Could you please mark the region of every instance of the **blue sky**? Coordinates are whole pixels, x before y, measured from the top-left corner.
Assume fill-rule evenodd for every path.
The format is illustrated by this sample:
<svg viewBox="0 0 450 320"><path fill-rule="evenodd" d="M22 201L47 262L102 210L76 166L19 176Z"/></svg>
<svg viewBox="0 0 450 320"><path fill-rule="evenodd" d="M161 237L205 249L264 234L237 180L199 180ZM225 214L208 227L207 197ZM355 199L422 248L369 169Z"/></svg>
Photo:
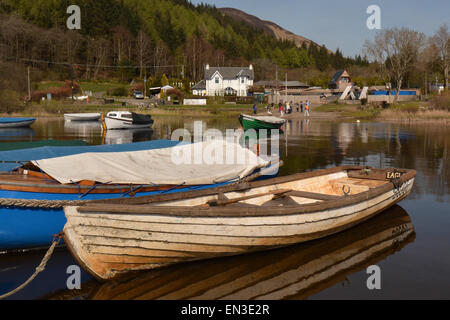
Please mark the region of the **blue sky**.
<svg viewBox="0 0 450 320"><path fill-rule="evenodd" d="M231 7L245 11L262 19L272 21L292 32L310 39L320 44L324 44L333 51L339 48L347 57L362 53L362 47L365 39L372 39L377 31L368 29L365 24L369 16L366 12L368 5L378 5L381 10L381 28L402 27L408 27L432 36L440 26L445 23L450 27L450 0L429 0L425 1L413 0L313 0L306 1L302 0L190 0L195 4L202 3L213 4L217 7Z"/></svg>

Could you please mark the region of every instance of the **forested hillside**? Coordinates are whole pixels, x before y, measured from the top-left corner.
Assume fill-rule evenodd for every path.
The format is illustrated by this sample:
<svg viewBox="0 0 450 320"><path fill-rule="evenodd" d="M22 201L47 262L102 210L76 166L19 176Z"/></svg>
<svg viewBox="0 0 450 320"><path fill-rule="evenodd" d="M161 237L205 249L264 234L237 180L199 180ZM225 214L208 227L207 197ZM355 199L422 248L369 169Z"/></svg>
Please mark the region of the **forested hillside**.
<svg viewBox="0 0 450 320"><path fill-rule="evenodd" d="M367 65L366 61L358 57L354 59L344 58L340 52L330 54L326 48L313 45L299 48L292 42L278 40L273 36L246 24L238 22L223 14L214 7L206 5L196 6L185 0L79 0L0 0L0 59L4 61L27 62L38 68L45 69L50 68L55 72L66 70L67 66L59 63L76 63L76 77L90 79L113 75L123 78L142 77L146 74L153 76L164 73L173 78L187 78L194 81L199 80L203 75L203 67L205 63L222 66L254 64L257 78L267 78L273 71L273 67L276 63L280 68L303 68L307 67L323 71L329 68L339 69L349 65ZM67 30L66 21L69 16L66 11L70 4L77 4L81 9L81 30Z"/></svg>

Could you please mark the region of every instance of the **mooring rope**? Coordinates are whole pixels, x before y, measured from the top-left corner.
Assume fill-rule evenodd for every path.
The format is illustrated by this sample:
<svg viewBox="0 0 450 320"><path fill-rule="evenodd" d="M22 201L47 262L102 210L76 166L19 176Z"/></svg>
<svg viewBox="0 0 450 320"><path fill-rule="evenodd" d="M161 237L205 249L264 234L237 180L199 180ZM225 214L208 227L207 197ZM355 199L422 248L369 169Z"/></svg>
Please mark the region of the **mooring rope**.
<svg viewBox="0 0 450 320"><path fill-rule="evenodd" d="M9 207L13 207L36 208L43 208L56 209L61 208L65 206L78 206L87 202L83 200L47 200L25 199L14 199L0 198L0 206Z"/></svg>
<svg viewBox="0 0 450 320"><path fill-rule="evenodd" d="M37 275L45 269L47 263L51 257L53 253L56 246L60 243L63 234L61 231L59 234L55 235L54 236L52 243L50 247L44 256L41 262L32 275L21 285L15 289L5 294L1 295L0 296L0 300L8 297L18 292L24 288L35 279Z"/></svg>

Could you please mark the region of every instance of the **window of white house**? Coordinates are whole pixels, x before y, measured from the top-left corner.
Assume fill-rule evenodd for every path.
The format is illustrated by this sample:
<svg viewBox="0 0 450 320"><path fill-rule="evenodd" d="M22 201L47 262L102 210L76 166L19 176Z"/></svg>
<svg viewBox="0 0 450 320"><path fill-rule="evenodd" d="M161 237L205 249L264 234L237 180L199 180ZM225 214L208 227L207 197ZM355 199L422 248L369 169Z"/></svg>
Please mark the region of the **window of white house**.
<svg viewBox="0 0 450 320"><path fill-rule="evenodd" d="M218 84L219 82L219 77L216 77L215 79L215 83Z"/></svg>
<svg viewBox="0 0 450 320"><path fill-rule="evenodd" d="M241 83L245 83L245 78L241 78Z"/></svg>

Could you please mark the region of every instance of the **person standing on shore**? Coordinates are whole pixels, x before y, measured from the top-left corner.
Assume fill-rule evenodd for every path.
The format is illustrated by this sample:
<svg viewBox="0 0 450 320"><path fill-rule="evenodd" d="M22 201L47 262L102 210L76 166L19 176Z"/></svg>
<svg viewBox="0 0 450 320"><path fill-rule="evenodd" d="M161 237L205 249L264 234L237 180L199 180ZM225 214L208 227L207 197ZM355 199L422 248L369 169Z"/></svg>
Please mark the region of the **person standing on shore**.
<svg viewBox="0 0 450 320"><path fill-rule="evenodd" d="M304 105L303 101L301 101L300 108L300 109L303 114Z"/></svg>
<svg viewBox="0 0 450 320"><path fill-rule="evenodd" d="M280 115L283 116L283 104L281 103L280 102L279 107Z"/></svg>
<svg viewBox="0 0 450 320"><path fill-rule="evenodd" d="M253 106L253 111L256 116L257 113L257 106L255 103Z"/></svg>
<svg viewBox="0 0 450 320"><path fill-rule="evenodd" d="M308 117L309 117L310 113L309 115L310 102L308 101L306 101L305 108L305 116Z"/></svg>

